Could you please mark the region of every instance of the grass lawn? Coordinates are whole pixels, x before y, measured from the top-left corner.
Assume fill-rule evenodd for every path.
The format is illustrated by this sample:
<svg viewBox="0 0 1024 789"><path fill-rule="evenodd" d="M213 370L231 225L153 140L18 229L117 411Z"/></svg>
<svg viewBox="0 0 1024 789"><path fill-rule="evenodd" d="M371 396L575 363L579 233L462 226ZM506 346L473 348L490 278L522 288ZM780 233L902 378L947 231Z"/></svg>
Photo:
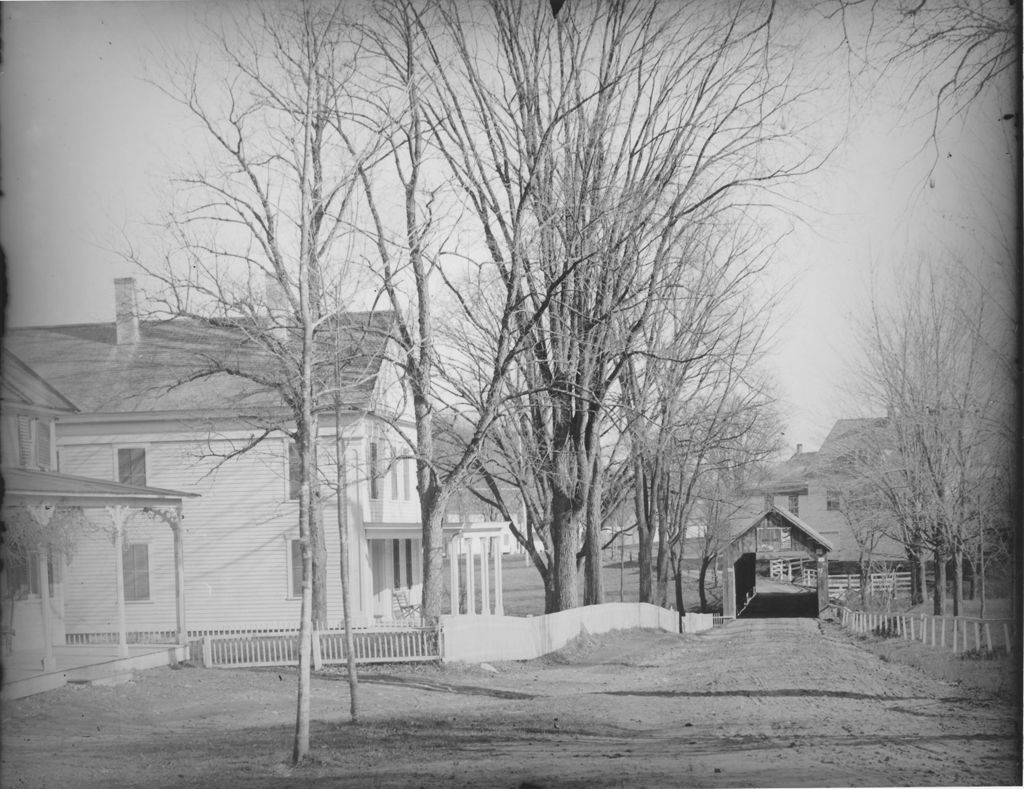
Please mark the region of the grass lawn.
<svg viewBox="0 0 1024 789"><path fill-rule="evenodd" d="M542 581L539 573L525 554L505 554L502 559L504 614L514 616L542 615L544 611L544 594ZM606 558L603 568L604 602L637 602L639 598L639 574L637 562L626 559L621 566L617 558ZM689 569L684 577L683 590L684 606L685 610L699 610L699 597L696 571ZM711 587L711 577L709 573L707 593L710 605L717 603L720 593L719 587ZM476 586L477 611L480 611L480 572L478 563ZM580 601L583 597L583 575L581 571L580 576ZM674 598L674 590L670 585L669 596L670 603ZM448 595L448 578L446 574L444 594ZM464 563L460 566L464 574Z"/></svg>

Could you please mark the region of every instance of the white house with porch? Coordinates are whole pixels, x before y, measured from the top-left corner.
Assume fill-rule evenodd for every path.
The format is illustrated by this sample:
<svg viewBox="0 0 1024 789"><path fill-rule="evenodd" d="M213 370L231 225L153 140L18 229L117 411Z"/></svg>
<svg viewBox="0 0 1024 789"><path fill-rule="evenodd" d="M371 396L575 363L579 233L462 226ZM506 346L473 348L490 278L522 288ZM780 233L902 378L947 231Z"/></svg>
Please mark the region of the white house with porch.
<svg viewBox="0 0 1024 789"><path fill-rule="evenodd" d="M236 351L245 364L268 364L236 334L182 321L143 321L138 316L132 279L116 281L116 322L9 329L3 343L47 388L65 397L64 411L49 429L50 468L63 474L136 488L182 491L181 520L176 533L164 520L135 512L123 517L121 551L102 541L84 543L75 556L76 573L64 580L67 641L110 640L118 630L118 620L99 601L108 596L111 553L127 563L124 616L131 641L178 629L178 600L184 596L189 634L294 626L298 621L301 594L297 474L288 413L276 391L224 373L190 379L216 352ZM338 424L326 410L321 416L318 450L324 475L321 491L326 540L328 618L332 627L342 622L337 497L333 489L336 432L341 434L347 480L345 492L354 624L365 625L394 617L398 597L418 604L422 585L421 543L414 463L398 432L411 427L399 376L388 360L390 314L373 313L344 316L350 379ZM174 533L185 555L183 596L177 586ZM109 527L109 514L102 508L86 514L96 528Z"/></svg>

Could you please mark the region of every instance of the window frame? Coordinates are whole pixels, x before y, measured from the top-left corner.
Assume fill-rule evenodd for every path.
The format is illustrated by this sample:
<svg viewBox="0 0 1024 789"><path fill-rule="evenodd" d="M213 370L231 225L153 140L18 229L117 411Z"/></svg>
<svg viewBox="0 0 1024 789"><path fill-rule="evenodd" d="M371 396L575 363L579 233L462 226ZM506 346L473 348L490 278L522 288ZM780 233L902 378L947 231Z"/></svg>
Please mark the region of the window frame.
<svg viewBox="0 0 1024 789"><path fill-rule="evenodd" d="M301 600L302 594L302 561L301 540L297 537L285 537L285 544L286 567L287 575L286 599L293 600Z"/></svg>
<svg viewBox="0 0 1024 789"><path fill-rule="evenodd" d="M149 541L126 541L122 547L122 580L125 603L148 603L153 601L152 588L152 575L149 546ZM139 548L144 549L145 561L145 596L140 596L137 589L138 572L135 568L136 562L135 556ZM130 564L132 581L129 583ZM129 563L129 556L133 557Z"/></svg>
<svg viewBox="0 0 1024 789"><path fill-rule="evenodd" d="M113 447L114 479L122 484L144 487L148 486L149 482L148 453L148 445L140 444L120 444ZM130 452L134 451L141 452L142 466L142 482L130 481L126 481L121 478L121 451Z"/></svg>
<svg viewBox="0 0 1024 789"><path fill-rule="evenodd" d="M787 508L794 516L799 516L799 494L795 493L790 493L787 498Z"/></svg>
<svg viewBox="0 0 1024 789"><path fill-rule="evenodd" d="M826 489L826 511L837 512L841 510L841 503L840 492L836 489Z"/></svg>

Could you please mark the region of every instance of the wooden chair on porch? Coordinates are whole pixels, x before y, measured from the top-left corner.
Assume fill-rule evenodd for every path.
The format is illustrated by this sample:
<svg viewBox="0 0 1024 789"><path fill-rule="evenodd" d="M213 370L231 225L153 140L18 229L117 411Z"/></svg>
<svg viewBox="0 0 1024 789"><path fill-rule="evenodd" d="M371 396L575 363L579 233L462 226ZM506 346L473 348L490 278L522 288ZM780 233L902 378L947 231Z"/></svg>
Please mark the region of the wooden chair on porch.
<svg viewBox="0 0 1024 789"><path fill-rule="evenodd" d="M399 587L392 590L393 614L393 619L401 621L415 619L418 624L422 619L422 606L418 604L414 604L410 603L407 590Z"/></svg>

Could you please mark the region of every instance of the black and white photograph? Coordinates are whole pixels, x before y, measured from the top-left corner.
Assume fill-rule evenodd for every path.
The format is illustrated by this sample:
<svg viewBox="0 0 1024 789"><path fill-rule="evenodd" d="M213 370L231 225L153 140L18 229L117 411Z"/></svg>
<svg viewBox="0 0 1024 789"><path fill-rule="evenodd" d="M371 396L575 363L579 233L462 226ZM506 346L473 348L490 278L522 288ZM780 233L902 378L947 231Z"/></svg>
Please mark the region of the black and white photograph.
<svg viewBox="0 0 1024 789"><path fill-rule="evenodd" d="M771 787L1018 786L1022 784L1021 537L1021 4L1010 0L17 0L0 5L0 259L4 310L0 407L0 788L19 789L397 787Z"/></svg>

